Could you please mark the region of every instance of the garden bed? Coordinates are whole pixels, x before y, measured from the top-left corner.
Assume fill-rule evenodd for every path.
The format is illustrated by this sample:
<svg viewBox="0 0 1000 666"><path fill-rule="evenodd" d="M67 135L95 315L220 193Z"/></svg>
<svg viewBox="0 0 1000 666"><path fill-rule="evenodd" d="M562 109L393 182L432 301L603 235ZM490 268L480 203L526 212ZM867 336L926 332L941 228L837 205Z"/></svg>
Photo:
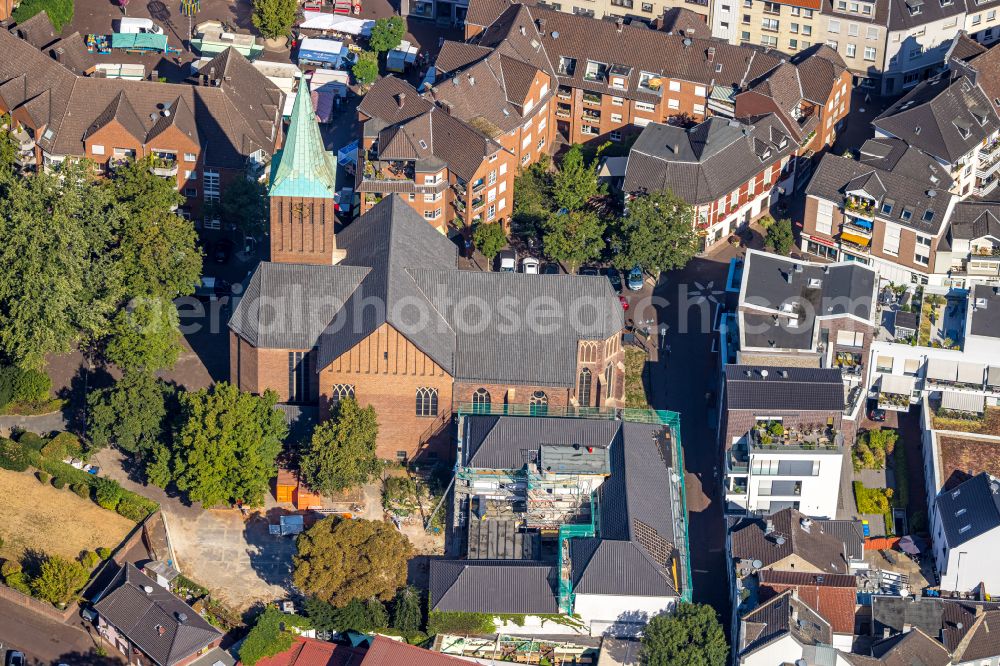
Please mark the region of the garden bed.
<svg viewBox="0 0 1000 666"><path fill-rule="evenodd" d="M646 385L648 381L647 367L648 357L646 351L633 347L625 347L625 404L627 408L650 409Z"/></svg>
<svg viewBox="0 0 1000 666"><path fill-rule="evenodd" d="M1000 408L994 407L986 407L984 414L981 418L952 418L935 414L933 418L933 429L938 430L943 430L1000 436Z"/></svg>

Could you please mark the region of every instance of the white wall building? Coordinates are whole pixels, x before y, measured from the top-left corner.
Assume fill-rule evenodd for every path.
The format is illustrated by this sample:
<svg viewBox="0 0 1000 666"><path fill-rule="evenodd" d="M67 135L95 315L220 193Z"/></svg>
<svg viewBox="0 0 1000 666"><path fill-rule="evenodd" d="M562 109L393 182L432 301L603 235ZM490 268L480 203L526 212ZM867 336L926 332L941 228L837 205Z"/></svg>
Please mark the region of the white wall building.
<svg viewBox="0 0 1000 666"><path fill-rule="evenodd" d="M943 590L968 592L983 582L987 591L1000 589L1000 569L997 565L997 555L1000 551L1000 481L984 472L937 496L932 524L935 558Z"/></svg>

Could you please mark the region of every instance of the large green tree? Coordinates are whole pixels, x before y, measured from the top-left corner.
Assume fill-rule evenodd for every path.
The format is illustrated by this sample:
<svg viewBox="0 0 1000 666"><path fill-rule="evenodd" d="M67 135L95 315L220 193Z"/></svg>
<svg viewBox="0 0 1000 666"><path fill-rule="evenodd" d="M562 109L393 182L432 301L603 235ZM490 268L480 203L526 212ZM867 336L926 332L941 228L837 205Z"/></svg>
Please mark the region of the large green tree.
<svg viewBox="0 0 1000 666"><path fill-rule="evenodd" d="M401 588L397 593L393 605L392 626L400 631L405 633L418 631L422 623L421 596L418 589L409 585Z"/></svg>
<svg viewBox="0 0 1000 666"><path fill-rule="evenodd" d="M655 616L645 628L642 640L644 662L650 666L724 666L727 660L728 648L723 630L713 607L703 604L680 603L673 614Z"/></svg>
<svg viewBox="0 0 1000 666"><path fill-rule="evenodd" d="M308 620L297 615L284 613L273 606L268 606L261 615L257 617L253 627L247 635L240 647L239 652L240 661L247 666L254 666L262 659L276 655L289 649L292 645L296 634L291 631L291 627L307 628L311 625Z"/></svg>
<svg viewBox="0 0 1000 666"><path fill-rule="evenodd" d="M182 349L177 308L170 299L161 297L144 297L135 300L126 308L118 312L110 324L110 333L105 350L106 359L126 370L152 370L173 367Z"/></svg>
<svg viewBox="0 0 1000 666"><path fill-rule="evenodd" d="M552 176L549 170L550 161L547 155L543 155L539 160L516 176L514 186L514 206L512 222L519 231L539 231L547 219L557 208L552 192L553 187Z"/></svg>
<svg viewBox="0 0 1000 666"><path fill-rule="evenodd" d="M69 560L58 556L52 556L45 560L41 565L38 576L31 581L31 588L37 596L57 606L63 606L76 598L79 591L88 580L89 575L85 568L78 562Z"/></svg>
<svg viewBox="0 0 1000 666"><path fill-rule="evenodd" d="M224 382L196 392L181 393L179 423L173 438L171 466L174 481L179 489L186 492L191 500L200 501L206 506L241 502L253 506L261 505L269 482L277 472L275 461L287 432L287 424L283 414L275 408L278 396L270 390L259 396L242 392L230 384Z"/></svg>
<svg viewBox="0 0 1000 666"><path fill-rule="evenodd" d="M344 398L334 408L330 418L316 427L308 448L301 460L302 479L313 490L326 494L330 494L368 482L381 471L382 465L376 455L376 440L378 432L377 417L372 406L361 408L354 398Z"/></svg>
<svg viewBox="0 0 1000 666"><path fill-rule="evenodd" d="M586 210L572 210L566 213L555 213L550 216L544 227L543 245L545 253L549 258L563 263L574 273L582 264L599 258L605 247L603 236L607 224L594 212Z"/></svg>
<svg viewBox="0 0 1000 666"><path fill-rule="evenodd" d="M297 0L254 0L252 6L251 20L262 36L268 39L275 39L288 36L295 21L298 8Z"/></svg>
<svg viewBox="0 0 1000 666"><path fill-rule="evenodd" d="M639 196L629 201L627 213L619 220L618 228L612 240L617 252L613 263L619 268L627 270L638 264L649 273L655 275L662 271L683 267L695 256L698 247L693 225L693 210L691 206L669 191Z"/></svg>
<svg viewBox="0 0 1000 666"><path fill-rule="evenodd" d="M146 456L159 444L169 441L169 419L171 408L176 400L175 389L150 373L139 371L126 371L120 380L108 387L92 391L88 397L87 430L91 450L101 449L109 445L113 445L128 453Z"/></svg>
<svg viewBox="0 0 1000 666"><path fill-rule="evenodd" d="M257 180L238 178L228 184L221 197L219 209L223 220L236 226L250 236L257 236L264 232L268 214L268 202L265 186Z"/></svg>
<svg viewBox="0 0 1000 666"><path fill-rule="evenodd" d="M74 14L74 5L73 0L22 0L13 13L14 20L18 23L22 23L44 10L47 14L57 34L61 32L64 25L72 22Z"/></svg>
<svg viewBox="0 0 1000 666"><path fill-rule="evenodd" d="M15 166L14 161L17 154L17 146L13 138L9 129L7 130L0 130L0 178L5 177L9 177L13 171ZM0 115L0 126L4 126L11 127L11 116L8 114L4 115Z"/></svg>
<svg viewBox="0 0 1000 666"><path fill-rule="evenodd" d="M372 51L364 51L358 55L356 62L352 67L352 71L358 83L363 89L377 81L379 70L377 54Z"/></svg>
<svg viewBox="0 0 1000 666"><path fill-rule="evenodd" d="M563 157L559 170L553 177L553 196L556 203L559 207L573 211L582 209L592 198L602 193L605 189L598 181L596 163L587 165L580 144L574 144Z"/></svg>
<svg viewBox="0 0 1000 666"><path fill-rule="evenodd" d="M794 245L794 240L791 220L787 218L781 218L766 229L765 243L769 249L778 254L786 256Z"/></svg>
<svg viewBox="0 0 1000 666"><path fill-rule="evenodd" d="M403 20L399 15L377 19L371 31L369 39L369 45L372 50L377 53L381 53L389 51L399 46L406 32L406 27Z"/></svg>
<svg viewBox="0 0 1000 666"><path fill-rule="evenodd" d="M366 600L372 598L389 601L406 581L408 560L412 553L412 547L407 538L386 521L350 520L337 517L329 517L318 522L298 537L293 578L295 586L302 592L341 608L353 600Z"/></svg>
<svg viewBox="0 0 1000 666"><path fill-rule="evenodd" d="M479 250L487 259L491 260L506 246L508 241L506 233L502 225L498 223L478 223L473 233L473 238L475 245Z"/></svg>

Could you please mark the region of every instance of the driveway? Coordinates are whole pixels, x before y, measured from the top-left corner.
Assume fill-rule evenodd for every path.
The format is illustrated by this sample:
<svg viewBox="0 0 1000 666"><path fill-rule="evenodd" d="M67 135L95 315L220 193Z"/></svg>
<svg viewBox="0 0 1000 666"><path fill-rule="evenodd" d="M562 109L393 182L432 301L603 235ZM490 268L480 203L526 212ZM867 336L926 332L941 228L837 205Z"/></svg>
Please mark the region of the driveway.
<svg viewBox="0 0 1000 666"><path fill-rule="evenodd" d="M7 650L18 650L23 652L31 665L54 665L64 663L76 666L87 664L93 666L102 666L121 663L117 658L103 659L92 653L95 644L83 627L83 623L79 616L72 617L66 624L50 619L10 601L0 599L0 655Z"/></svg>

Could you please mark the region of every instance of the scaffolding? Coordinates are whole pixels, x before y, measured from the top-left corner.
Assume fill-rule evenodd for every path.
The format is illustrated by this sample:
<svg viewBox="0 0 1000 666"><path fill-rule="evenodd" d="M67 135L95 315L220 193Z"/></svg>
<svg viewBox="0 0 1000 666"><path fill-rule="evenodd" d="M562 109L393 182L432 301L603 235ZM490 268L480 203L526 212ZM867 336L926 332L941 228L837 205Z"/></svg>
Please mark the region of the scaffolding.
<svg viewBox="0 0 1000 666"><path fill-rule="evenodd" d="M516 637L499 633L495 638L481 638L441 634L437 634L432 649L443 654L476 659L525 664L550 664L554 666L572 666L597 663L599 655L598 648L560 641Z"/></svg>

